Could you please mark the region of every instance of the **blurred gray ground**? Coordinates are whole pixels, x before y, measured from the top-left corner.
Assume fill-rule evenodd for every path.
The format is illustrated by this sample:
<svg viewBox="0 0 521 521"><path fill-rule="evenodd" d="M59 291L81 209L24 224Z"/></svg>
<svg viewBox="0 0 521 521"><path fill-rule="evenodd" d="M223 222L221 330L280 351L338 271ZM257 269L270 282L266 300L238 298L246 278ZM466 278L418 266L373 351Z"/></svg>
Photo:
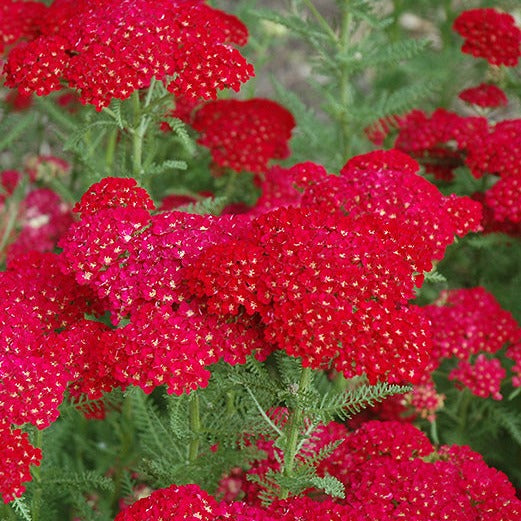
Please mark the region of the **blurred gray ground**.
<svg viewBox="0 0 521 521"><path fill-rule="evenodd" d="M267 58L261 66L257 62L257 76L255 80L255 95L261 97L275 97L271 79L274 78L288 89L293 92L308 106L316 106L316 95L309 85L311 78L310 56L306 44L294 37L274 34L275 42L268 46ZM323 16L334 26L338 13L338 7L335 0L315 0L314 4ZM291 0L264 0L250 3L257 9L271 9L275 11L283 12L290 4ZM240 15L240 7L243 2L235 0L215 0L214 5L219 8L232 13ZM255 34L255 27L247 20L251 32ZM313 74L313 81L321 80ZM268 42L258 42L262 45ZM273 31L278 30L274 26Z"/></svg>

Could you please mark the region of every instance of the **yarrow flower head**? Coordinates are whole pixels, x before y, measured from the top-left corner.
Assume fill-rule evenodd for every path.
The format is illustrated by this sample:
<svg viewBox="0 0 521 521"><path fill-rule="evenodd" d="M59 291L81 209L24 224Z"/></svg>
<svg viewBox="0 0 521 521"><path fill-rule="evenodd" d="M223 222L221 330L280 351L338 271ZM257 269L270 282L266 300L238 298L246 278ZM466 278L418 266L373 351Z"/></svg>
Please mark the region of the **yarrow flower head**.
<svg viewBox="0 0 521 521"><path fill-rule="evenodd" d="M489 108L502 106L506 106L508 103L507 97L503 90L495 85L483 83L475 87L465 89L459 93L458 97L465 102L485 108Z"/></svg>
<svg viewBox="0 0 521 521"><path fill-rule="evenodd" d="M303 196L302 205L324 204L348 214L361 216L370 215L379 220L385 229L385 236L399 248L416 272L431 271L433 259L442 259L446 246L452 242L455 235L462 236L471 231L480 231L481 207L467 197L444 197L436 187L417 174L419 166L412 158L397 150L373 152L352 158L343 168L340 176L319 176L309 182Z"/></svg>
<svg viewBox="0 0 521 521"><path fill-rule="evenodd" d="M515 24L515 20L510 14L501 12L492 8L478 8L462 12L456 19L453 26L454 30L466 39L461 49L465 53L484 58L492 65L503 65L511 67L516 66L521 55L521 31Z"/></svg>
<svg viewBox="0 0 521 521"><path fill-rule="evenodd" d="M305 164L291 169L291 177L304 189L299 207L277 208L256 218L244 238L215 245L205 250L189 270L189 289L208 302L208 310L213 313L234 316L244 311L251 315L259 314L264 325L266 338L293 356L302 357L304 365L316 368L334 368L349 377L365 372L372 382L382 378L396 381L415 379L427 356L428 344L424 342L427 326L419 309L408 305L415 283L421 282L420 272L431 269L433 258L439 258L456 233L464 235L471 229L479 229L480 207L468 198L444 198L435 187L416 174L417 164L406 155L396 151L359 156L348 163L340 176L328 176L321 165ZM411 237L418 237L418 243L411 242Z"/></svg>
<svg viewBox="0 0 521 521"><path fill-rule="evenodd" d="M482 287L443 291L435 304L423 307L433 326L433 358L437 360L454 356L465 361L469 356L478 354L482 352L495 353L508 343L516 343L521 336L521 329L512 315L507 311L501 308L495 297Z"/></svg>
<svg viewBox="0 0 521 521"><path fill-rule="evenodd" d="M420 110L413 110L401 119L398 134L394 146L416 159L424 166L427 173L433 174L436 178L444 180L452 180L454 176L454 170L465 164L465 152L475 143L477 136L488 134L488 127L487 120L483 117L464 117L444 109L437 109L430 116Z"/></svg>
<svg viewBox="0 0 521 521"><path fill-rule="evenodd" d="M154 204L148 193L142 188L137 185L137 181L132 178L118 178L108 177L92 185L75 206L73 211L82 215L93 214L103 209L118 208L135 208L149 210L154 209Z"/></svg>
<svg viewBox="0 0 521 521"><path fill-rule="evenodd" d="M500 392L501 383L506 376L506 371L501 365L500 360L496 358L492 359L487 358L484 354L479 354L473 364L465 360L460 360L457 367L449 374L449 380L456 380L464 386L471 390L474 395L484 398L491 397L496 400L501 400L502 396Z"/></svg>
<svg viewBox="0 0 521 521"><path fill-rule="evenodd" d="M433 381L431 379L414 386L413 390L405 394L405 402L418 416L431 422L435 420L437 410L443 407L445 395L438 392Z"/></svg>
<svg viewBox="0 0 521 521"><path fill-rule="evenodd" d="M218 90L228 87L238 90L241 84L253 75L253 68L231 44L243 45L247 39L247 29L236 17L205 5L201 0L172 1L164 0L115 0L93 3L89 1L56 0L40 15L37 31L29 31L24 28L14 31L2 27L3 39L9 43L23 36L27 40L14 46L9 54L5 68L6 85L19 88L21 92L45 95L66 85L79 90L81 102L95 105L98 110L108 105L112 98L126 99L135 91L149 86L153 78L162 81L171 93L195 98L214 99Z"/></svg>
<svg viewBox="0 0 521 521"><path fill-rule="evenodd" d="M364 519L391 519L412 518L420 520L449 518L472 521L479 519L513 521L521 514L521 502L515 497L515 490L503 474L487 466L480 455L465 447L442 447L435 452L425 435L410 425L399 422L375 422L365 423L361 428L349 435L330 458L344 461L341 474L332 473L345 484L346 497L342 502L348 505Z"/></svg>
<svg viewBox="0 0 521 521"><path fill-rule="evenodd" d="M192 124L195 129L201 133L198 142L210 149L214 163L220 167L226 167L239 172L246 171L257 173L264 173L268 168L268 162L272 159L283 159L289 156L288 142L295 124L292 114L279 104L267 99L256 98L245 101L233 100L221 100L210 102L202 106L196 113Z"/></svg>
<svg viewBox="0 0 521 521"><path fill-rule="evenodd" d="M328 368L331 364L348 377L366 372L371 381L387 377L393 381L414 378L415 371L424 364L429 349L425 339L427 325L418 309L406 306L406 299L412 295L413 275L410 267L397 252L385 247L385 239L379 226L369 218L365 220L331 213L327 208L311 207L307 208L280 208L256 218L249 233L244 239L231 241L207 248L188 270L190 289L207 301L210 312L232 317L244 312L252 315L259 314L264 325L266 339L293 356L302 357L304 365L315 368Z"/></svg>

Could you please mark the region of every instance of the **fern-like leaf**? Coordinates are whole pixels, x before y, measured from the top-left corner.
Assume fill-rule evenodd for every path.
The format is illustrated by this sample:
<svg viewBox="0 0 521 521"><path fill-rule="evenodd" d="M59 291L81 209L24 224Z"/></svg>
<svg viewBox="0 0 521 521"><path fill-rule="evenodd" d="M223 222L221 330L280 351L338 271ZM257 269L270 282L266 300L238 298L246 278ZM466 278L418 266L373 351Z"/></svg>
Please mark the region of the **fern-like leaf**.
<svg viewBox="0 0 521 521"><path fill-rule="evenodd" d="M2 137L0 140L0 152L6 149L26 132L27 128L34 124L36 120L35 115L32 111L20 117L19 115L8 117L3 120L0 128Z"/></svg>
<svg viewBox="0 0 521 521"><path fill-rule="evenodd" d="M196 146L195 142L191 137L188 131L185 123L181 120L177 118L168 118L168 123L179 140L182 145L191 157L195 154Z"/></svg>
<svg viewBox="0 0 521 521"><path fill-rule="evenodd" d="M187 213L203 215L219 215L226 206L228 202L228 197L207 197L195 203L191 203L177 208L178 211L182 211Z"/></svg>
<svg viewBox="0 0 521 521"><path fill-rule="evenodd" d="M52 489L71 490L76 490L82 492L87 492L93 489L97 489L101 491L111 492L115 488L112 480L93 471L87 471L80 473L66 473L57 470L51 473L48 472L45 477L45 484L54 488Z"/></svg>
<svg viewBox="0 0 521 521"><path fill-rule="evenodd" d="M335 476L327 475L323 477L316 476L312 477L310 481L315 488L323 490L327 495L338 498L345 498L345 492L344 485Z"/></svg>
<svg viewBox="0 0 521 521"><path fill-rule="evenodd" d="M365 408L370 407L390 396L397 394L402 394L411 390L411 386L401 386L384 382L380 382L375 385L364 384L354 389L339 393L336 391L332 391L323 396L322 402L316 410L309 411L315 414L319 417L324 424L338 418L344 420L355 415Z"/></svg>
<svg viewBox="0 0 521 521"><path fill-rule="evenodd" d="M30 509L26 503L24 497L20 497L14 499L11 504L16 513L25 521L32 521L32 517L30 513Z"/></svg>
<svg viewBox="0 0 521 521"><path fill-rule="evenodd" d="M175 170L187 170L187 163L182 160L167 160L159 164L153 163L147 167L147 174L153 175L162 174L168 171Z"/></svg>

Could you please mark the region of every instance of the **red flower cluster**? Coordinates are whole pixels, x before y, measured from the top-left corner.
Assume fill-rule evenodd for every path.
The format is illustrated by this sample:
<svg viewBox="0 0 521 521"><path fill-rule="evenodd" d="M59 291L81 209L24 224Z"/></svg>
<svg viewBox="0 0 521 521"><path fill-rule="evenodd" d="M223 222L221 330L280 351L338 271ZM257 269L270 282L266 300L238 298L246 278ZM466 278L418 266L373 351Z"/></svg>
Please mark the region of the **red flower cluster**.
<svg viewBox="0 0 521 521"><path fill-rule="evenodd" d="M22 38L26 38L30 39L37 36L39 32L39 26L46 10L46 6L41 2L35 1L13 0L0 0L0 19L2 22L0 30L0 55L4 53L9 46L15 43Z"/></svg>
<svg viewBox="0 0 521 521"><path fill-rule="evenodd" d="M507 95L496 85L483 83L475 87L468 88L460 92L458 96L460 99L468 103L482 107L487 108L502 106L506 106L508 103Z"/></svg>
<svg viewBox="0 0 521 521"><path fill-rule="evenodd" d="M487 120L482 117L463 117L444 109L437 109L430 116L419 110L414 110L402 118L394 147L408 154L421 162L427 173L432 173L437 179L453 180L453 171L465 163L465 151L476 141L478 136L487 133Z"/></svg>
<svg viewBox="0 0 521 521"><path fill-rule="evenodd" d="M442 259L446 247L452 242L455 235L463 236L469 232L480 230L479 222L481 218L480 206L467 197L443 196L436 187L417 174L420 166L408 156L396 150L378 151L352 158L343 168L339 177L329 175L321 180L315 176L303 196L303 205L319 204L338 209L349 215L370 215L378 220L385 231L385 240L393 244L392 249L397 248L415 271L419 273L432 270L432 261Z"/></svg>
<svg viewBox="0 0 521 521"><path fill-rule="evenodd" d="M461 50L465 53L484 58L492 65L505 65L511 67L516 66L521 55L521 31L515 24L515 20L509 13L503 13L491 8L473 9L462 12L455 20L453 27L465 40Z"/></svg>
<svg viewBox="0 0 521 521"><path fill-rule="evenodd" d="M501 383L506 376L506 370L501 366L501 362L497 359L489 359L483 354L479 354L473 364L465 360L460 360L457 367L450 372L449 380L456 380L469 389L475 395L484 398L491 397L496 400L501 400L502 396L500 392Z"/></svg>
<svg viewBox="0 0 521 521"><path fill-rule="evenodd" d="M431 321L433 334L433 348L429 371L435 370L444 358L450 358L454 356L458 359L458 365L450 374L449 378L457 381L468 388L476 395L484 398L491 396L495 399L501 399L500 386L507 373L497 358L488 359L484 353L494 354L507 344L516 344L521 338L521 329L510 313L502 309L494 297L483 288L477 288L446 291L442 293L438 302L423 308ZM427 372L425 378L427 385L433 385Z"/></svg>
<svg viewBox="0 0 521 521"><path fill-rule="evenodd" d="M23 483L31 480L30 470L29 469L31 465L40 465L42 454L40 449L32 446L29 441L28 435L19 429L12 430L8 423L3 420L0 424L0 461L2 461L0 468L0 494L5 504L9 503L17 497L21 496L25 490Z"/></svg>
<svg viewBox="0 0 521 521"><path fill-rule="evenodd" d="M466 164L474 177L479 178L485 175L493 176L494 185L485 192L484 202L487 208L487 229L517 233L517 226L521 221L521 208L519 204L519 195L521 188L521 119L505 120L491 125L484 117L463 117L443 109L438 109L429 116L418 110L413 111L402 119L395 146L420 161L425 168L426 172L434 174L437 178L451 181L454 177L454 170ZM475 199L482 199L478 194Z"/></svg>
<svg viewBox="0 0 521 521"><path fill-rule="evenodd" d="M521 330L511 313L502 309L494 296L481 287L467 289L461 289L442 292L437 303L424 307L425 311L433 325L433 359L438 360L454 356L462 360L482 352L494 354L508 343L515 343L521 337Z"/></svg>
<svg viewBox="0 0 521 521"><path fill-rule="evenodd" d="M255 219L249 232L243 238L209 247L190 268L189 288L200 297L206 297L210 312L234 317L243 309L250 315L259 314L265 327L265 337L293 356L302 356L304 365L316 368L334 367L348 377L366 372L371 382L384 378L391 381L414 380L426 357L425 324L419 310L406 304L413 295L414 282L422 280L417 274L431 269L432 259L441 257L456 233L463 234L478 227L479 207L467 198L444 198L437 189L413 172L418 165L402 154L392 151L359 157L347 164L340 177L327 175L321 166L308 164L292 170L298 182L310 184L303 194L301 208L279 208Z"/></svg>
<svg viewBox="0 0 521 521"><path fill-rule="evenodd" d="M271 100L259 98L255 98L244 101L234 100L219 100L205 104L196 113L192 124L195 129L201 133L198 142L210 149L213 161L220 167L227 168L240 172L245 171L257 173L264 173L268 168L268 162L272 159L283 159L289 156L288 140L295 125L295 120L289 111Z"/></svg>
<svg viewBox="0 0 521 521"><path fill-rule="evenodd" d="M430 422L434 421L436 417L436 411L442 407L446 398L444 394L439 394L437 391L433 382L428 380L424 383L414 386L413 390L405 395L405 402L416 414Z"/></svg>
<svg viewBox="0 0 521 521"><path fill-rule="evenodd" d="M4 41L10 43L21 37L28 41L17 44L11 51L4 70L7 76L6 85L19 88L21 92L45 95L62 88L63 83L80 91L81 102L94 104L98 110L109 104L112 98L126 99L136 90L148 87L153 78L163 81L169 91L175 94L206 99L215 98L217 90L229 87L235 90L253 74L253 68L231 44L243 45L247 39L247 28L233 16L207 6L200 0L171 1L167 0L114 0L103 2L57 0L38 16L38 31L30 30L17 17L13 20L14 30L9 25L0 29ZM18 16L23 17L26 9L22 8Z"/></svg>
<svg viewBox="0 0 521 521"><path fill-rule="evenodd" d="M83 318L84 314L95 314L97 310L90 302L94 299L91 293L75 283L74 278L62 273L59 257L53 254L32 252L15 258L9 262L7 271L0 273L0 296L2 303L0 314L0 335L2 339L2 354L0 361L0 412L6 425L2 429L2 496L6 502L21 494L24 489L21 483L30 479L28 468L30 464L38 464L42 453L29 445L25 434L9 430L9 424L31 423L40 429L46 427L58 417L57 407L61 404L67 384L75 378L70 366L83 346L73 344L61 346L52 341L56 330L65 329ZM79 368L84 369L80 360Z"/></svg>
<svg viewBox="0 0 521 521"><path fill-rule="evenodd" d="M294 184L294 175L295 167L291 169L286 169L278 166L274 166L265 172L259 184L261 189L261 195L257 201L251 213L256 215L268 212L277 208L292 206L299 206L301 199L301 194L296 188Z"/></svg>

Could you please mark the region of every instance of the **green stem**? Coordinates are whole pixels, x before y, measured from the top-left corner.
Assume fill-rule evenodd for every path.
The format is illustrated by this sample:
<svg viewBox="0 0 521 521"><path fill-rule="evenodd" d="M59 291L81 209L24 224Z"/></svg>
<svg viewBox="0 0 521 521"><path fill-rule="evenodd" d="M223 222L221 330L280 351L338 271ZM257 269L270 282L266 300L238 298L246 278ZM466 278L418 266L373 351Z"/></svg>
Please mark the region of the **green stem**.
<svg viewBox="0 0 521 521"><path fill-rule="evenodd" d="M267 415L261 405L260 405L252 391L247 387L245 388L254 402L261 415L266 422L279 436L284 436L283 432L279 429Z"/></svg>
<svg viewBox="0 0 521 521"><path fill-rule="evenodd" d="M431 420L430 430L431 438L434 444L438 446L440 444L437 427L436 419Z"/></svg>
<svg viewBox="0 0 521 521"><path fill-rule="evenodd" d="M128 393L124 398L122 406L120 421L120 445L117 458L114 465L115 469L113 477L114 487L114 491L112 497L111 507L112 511L116 511L117 509L123 485L123 477L126 470L130 465L132 458L132 454L135 447L135 425L133 405L133 397L132 393Z"/></svg>
<svg viewBox="0 0 521 521"><path fill-rule="evenodd" d="M144 103L142 108L138 90L134 91L132 95L132 99L134 112L134 131L132 134L132 147L133 151L132 158L132 169L134 175L142 185L144 180L143 163L143 145L145 135L151 120L149 116L145 114L151 102L154 88L156 84L155 78L152 79L146 95Z"/></svg>
<svg viewBox="0 0 521 521"><path fill-rule="evenodd" d="M232 416L235 412L236 411L235 406L235 393L232 391L228 391L226 394L226 412L227 416Z"/></svg>
<svg viewBox="0 0 521 521"><path fill-rule="evenodd" d="M308 8L321 26L328 34L333 41L337 41L337 36L329 24L316 8L311 0L303 0L303 2Z"/></svg>
<svg viewBox="0 0 521 521"><path fill-rule="evenodd" d="M60 195L63 200L67 202L72 203L76 202L76 198L72 192L59 178L58 178L48 180L48 184L54 191Z"/></svg>
<svg viewBox="0 0 521 521"><path fill-rule="evenodd" d="M32 497L31 507L32 521L38 521L39 517L41 501L42 494L41 477L41 466L34 466L32 469L33 482L35 483L34 493ZM34 444L35 448L42 448L43 436L43 432L37 429Z"/></svg>
<svg viewBox="0 0 521 521"><path fill-rule="evenodd" d="M298 404L290 414L288 421L288 430L286 434L287 441L285 446L284 457L283 475L286 477L292 476L295 463L295 458L298 451L299 439L300 438L302 425L304 421L304 410ZM312 380L313 373L311 368L303 368L299 384L298 392L301 394L307 390ZM286 499L290 493L287 489L281 489L281 498Z"/></svg>
<svg viewBox="0 0 521 521"><path fill-rule="evenodd" d="M235 185L239 174L233 171L229 171L229 176L226 183L224 192L223 196L225 197L228 202L231 202L235 191Z"/></svg>
<svg viewBox="0 0 521 521"><path fill-rule="evenodd" d="M198 457L199 453L201 425L200 414L200 406L198 393L194 391L190 394L189 407L189 417L190 429L192 434L192 438L189 445L189 462L194 463Z"/></svg>
<svg viewBox="0 0 521 521"><path fill-rule="evenodd" d="M463 436L466 429L467 423L468 411L470 404L471 398L471 394L467 389L462 390L462 395L458 405L458 410L459 424L457 432L461 442Z"/></svg>
<svg viewBox="0 0 521 521"><path fill-rule="evenodd" d="M105 164L106 168L109 174L112 169L114 162L116 146L119 132L117 128L113 128L110 132L108 136L106 148L105 153Z"/></svg>
<svg viewBox="0 0 521 521"><path fill-rule="evenodd" d="M139 90L135 90L132 95L132 101L134 113L134 132L132 136L132 170L135 177L141 180L142 176L142 154L144 133L141 116L141 106Z"/></svg>
<svg viewBox="0 0 521 521"><path fill-rule="evenodd" d="M350 157L350 128L348 116L350 101L349 63L340 63L339 94L342 110L340 116L341 144L345 161ZM351 26L351 15L349 11L349 0L345 0L342 9L340 35L338 42L339 50L343 55L347 55L350 41L349 41Z"/></svg>

